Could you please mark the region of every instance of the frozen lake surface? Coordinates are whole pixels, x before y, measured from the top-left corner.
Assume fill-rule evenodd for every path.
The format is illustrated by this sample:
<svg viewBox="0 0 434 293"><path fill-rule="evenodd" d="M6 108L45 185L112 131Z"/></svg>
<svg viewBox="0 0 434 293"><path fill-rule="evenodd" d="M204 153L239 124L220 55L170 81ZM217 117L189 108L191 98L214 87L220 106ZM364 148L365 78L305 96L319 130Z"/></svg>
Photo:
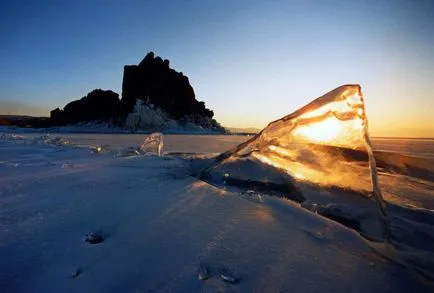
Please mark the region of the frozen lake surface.
<svg viewBox="0 0 434 293"><path fill-rule="evenodd" d="M63 138L48 141L38 140L41 134L27 133L22 139L0 140L0 292L363 292L433 292L434 244L434 201L429 158L434 158L434 140L373 139L374 148L385 153L381 159L415 164L408 175L386 169L379 170L380 182L387 201L392 233L391 243L372 242L361 236L356 229L308 210L287 199L266 195L256 196L211 185L192 175L192 163L206 164L208 156L229 150L250 137L243 136L187 135L164 135L164 157L128 153L116 157L116 152L129 146L139 147L146 135L106 134L52 134ZM105 240L94 245L86 241L86 233L99 233ZM103 146L102 152L95 152L95 146ZM64 140L70 140L71 144L63 145Z"/></svg>
<svg viewBox="0 0 434 293"><path fill-rule="evenodd" d="M251 136L239 135L164 135L164 150L167 152L184 152L207 153L220 153L226 151L251 138ZM373 146L375 150L392 152L420 157L434 158L434 139L417 139L395 138L372 138ZM136 146L141 144L147 135L143 134L85 134L63 133L57 133L53 136L61 136L70 139L74 144L83 145L108 145L120 147L130 145ZM23 135L30 138L39 137L42 133L28 133Z"/></svg>

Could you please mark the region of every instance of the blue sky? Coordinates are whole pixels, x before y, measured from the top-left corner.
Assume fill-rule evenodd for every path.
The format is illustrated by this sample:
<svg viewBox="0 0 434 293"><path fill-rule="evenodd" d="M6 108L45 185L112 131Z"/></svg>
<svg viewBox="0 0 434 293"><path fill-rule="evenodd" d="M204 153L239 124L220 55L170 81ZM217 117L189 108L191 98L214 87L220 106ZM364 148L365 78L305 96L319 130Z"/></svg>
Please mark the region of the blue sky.
<svg viewBox="0 0 434 293"><path fill-rule="evenodd" d="M150 49L161 57L169 59L172 67L188 76L199 100L203 100L216 113L216 119L224 125L238 127L263 127L269 122L289 113L316 97L344 83L360 83L364 91L371 128L376 135L399 135L434 136L434 119L431 113L434 108L434 1L330 1L324 0L288 1L120 1L64 0L18 1L4 0L0 5L0 100L51 109L83 96L94 88L111 89L121 94L123 66L127 64L137 64Z"/></svg>

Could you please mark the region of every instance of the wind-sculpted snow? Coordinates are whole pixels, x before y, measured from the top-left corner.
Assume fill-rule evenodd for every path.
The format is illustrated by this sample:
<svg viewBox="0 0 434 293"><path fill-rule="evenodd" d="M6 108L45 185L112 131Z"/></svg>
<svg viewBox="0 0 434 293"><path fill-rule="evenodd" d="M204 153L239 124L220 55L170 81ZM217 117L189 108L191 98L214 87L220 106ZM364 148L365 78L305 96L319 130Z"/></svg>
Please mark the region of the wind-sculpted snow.
<svg viewBox="0 0 434 293"><path fill-rule="evenodd" d="M251 139L232 150L222 154L207 168L201 173L201 178L219 185L242 187L263 192L277 193L284 197L301 202L307 199L318 204L328 204L332 199L341 205L333 205L333 218L346 224L352 219L340 218L338 206L342 206L342 214L346 214L349 204L359 205L364 212L357 220L356 229L369 239L384 240L388 238L388 224L383 199L378 185L376 165L368 133L368 121L366 116L363 96L359 85L344 85L320 97L293 113L271 123L258 134ZM321 210L325 214L330 213L325 206ZM370 219L365 221L359 219Z"/></svg>

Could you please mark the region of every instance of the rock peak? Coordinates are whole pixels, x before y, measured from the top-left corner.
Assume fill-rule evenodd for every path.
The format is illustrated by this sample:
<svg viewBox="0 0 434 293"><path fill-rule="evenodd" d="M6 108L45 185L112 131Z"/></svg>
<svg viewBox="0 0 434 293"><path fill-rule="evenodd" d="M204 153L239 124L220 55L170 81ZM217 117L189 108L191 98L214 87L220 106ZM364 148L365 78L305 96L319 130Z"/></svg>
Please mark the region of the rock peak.
<svg viewBox="0 0 434 293"><path fill-rule="evenodd" d="M170 68L170 61L155 55L151 50L138 65L125 65L124 70L122 89L122 104L126 114L132 112L137 99L142 99L160 108L175 119L180 119L186 116L199 116L212 118L215 113L205 107L205 103L197 101L193 89L189 82L188 77L184 76L182 72L178 72Z"/></svg>

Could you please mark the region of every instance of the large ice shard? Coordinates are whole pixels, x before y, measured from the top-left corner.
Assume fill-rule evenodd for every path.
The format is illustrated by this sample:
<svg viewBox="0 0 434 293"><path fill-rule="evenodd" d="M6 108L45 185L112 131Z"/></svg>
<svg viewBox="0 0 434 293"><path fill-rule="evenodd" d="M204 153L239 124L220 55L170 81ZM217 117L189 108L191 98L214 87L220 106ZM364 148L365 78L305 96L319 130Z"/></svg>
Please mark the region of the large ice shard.
<svg viewBox="0 0 434 293"><path fill-rule="evenodd" d="M375 162L368 133L368 123L365 111L363 94L359 85L344 85L320 97L293 113L271 123L254 137L232 150L218 156L214 162L201 173L201 178L218 185L234 186L277 193L287 198L301 202L307 200L323 206L321 210L324 214L331 213L330 217L339 218L338 206L342 207L342 214L346 215L349 209L344 207L352 206L350 210L354 210L354 205L360 205L362 214L357 220L370 217L369 221L362 221L358 229L365 237L377 240L388 239L388 227L384 204L378 184ZM327 203L339 203L333 205L333 213L327 210ZM352 219L340 219L342 223Z"/></svg>

